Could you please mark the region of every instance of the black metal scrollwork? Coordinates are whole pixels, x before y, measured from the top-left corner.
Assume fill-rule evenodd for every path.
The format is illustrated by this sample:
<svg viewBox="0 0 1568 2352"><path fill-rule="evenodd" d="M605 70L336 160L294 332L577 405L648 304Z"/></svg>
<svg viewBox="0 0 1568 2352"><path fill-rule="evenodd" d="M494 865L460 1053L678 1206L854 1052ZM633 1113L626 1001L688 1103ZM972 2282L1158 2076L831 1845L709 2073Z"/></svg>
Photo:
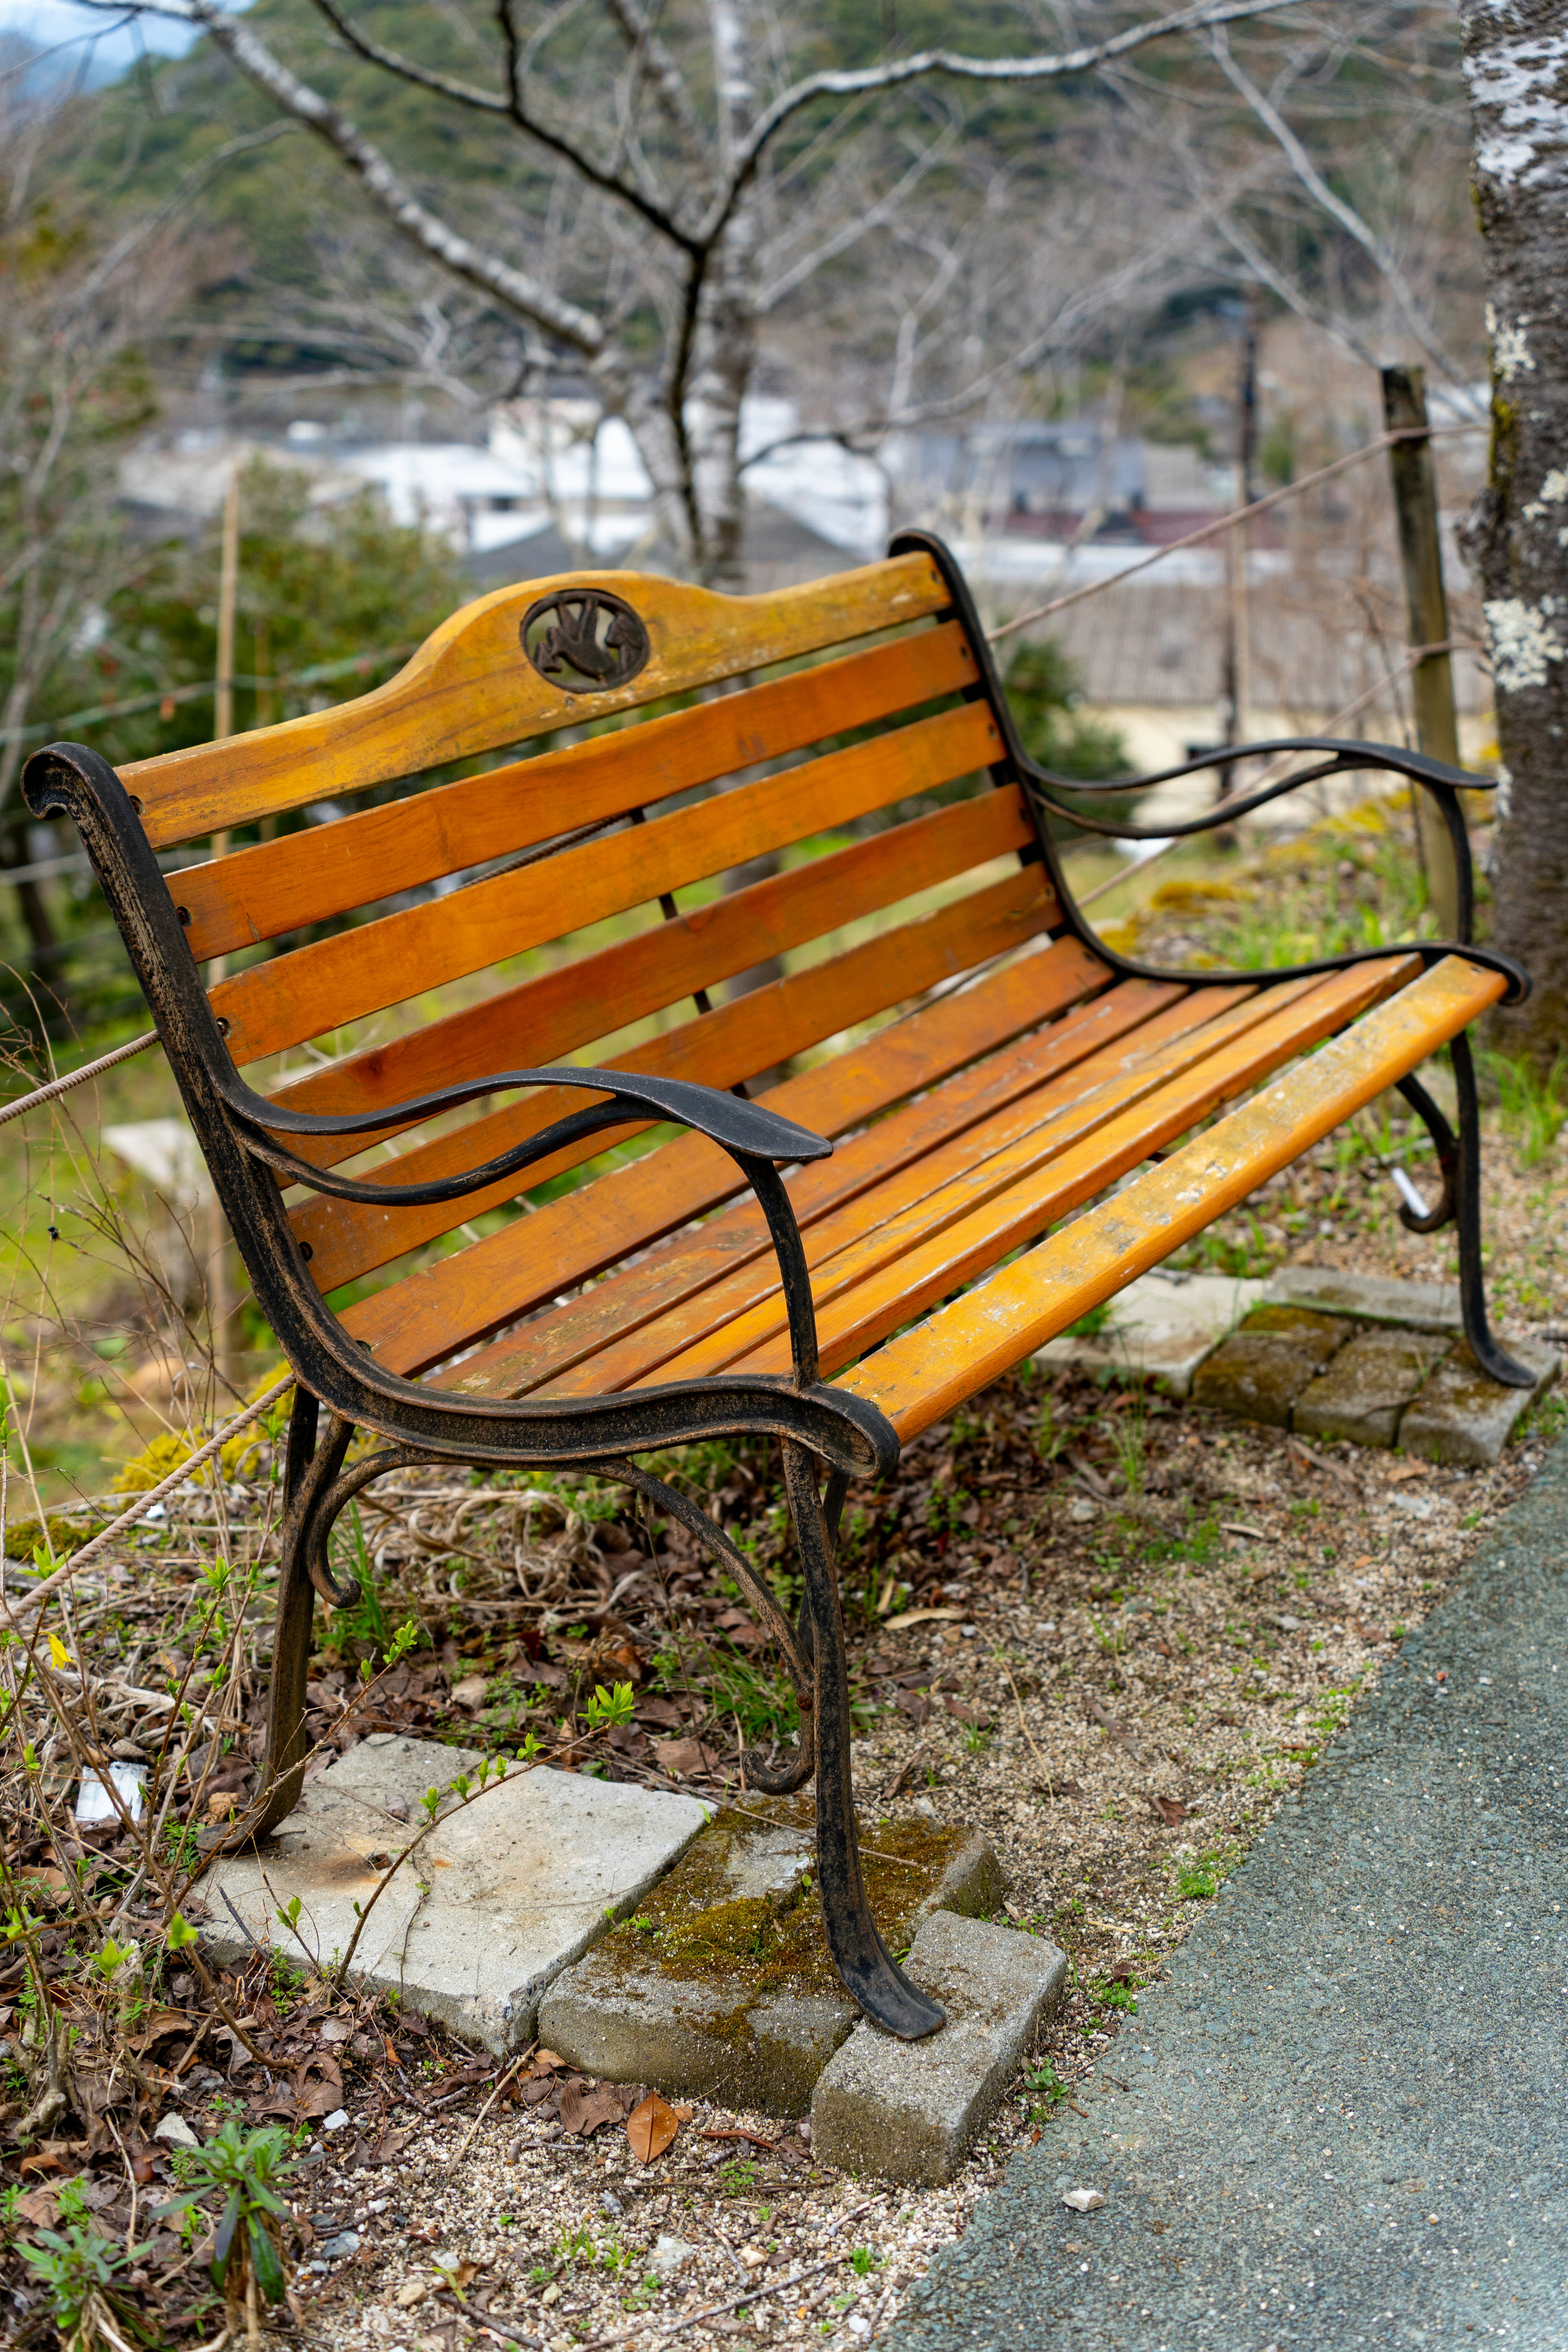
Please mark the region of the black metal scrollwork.
<svg viewBox="0 0 1568 2352"><path fill-rule="evenodd" d="M651 646L647 628L633 606L605 589L560 591L536 601L523 616L520 633L524 653L542 677L571 688L583 685L599 691L626 685L642 670L650 657Z"/></svg>

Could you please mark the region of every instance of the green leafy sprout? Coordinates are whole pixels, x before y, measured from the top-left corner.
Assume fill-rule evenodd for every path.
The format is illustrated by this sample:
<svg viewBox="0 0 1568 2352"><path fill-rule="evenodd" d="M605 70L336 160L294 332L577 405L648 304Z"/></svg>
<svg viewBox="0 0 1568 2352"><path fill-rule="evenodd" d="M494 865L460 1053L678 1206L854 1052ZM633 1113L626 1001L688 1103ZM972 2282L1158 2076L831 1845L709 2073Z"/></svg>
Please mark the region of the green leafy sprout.
<svg viewBox="0 0 1568 2352"><path fill-rule="evenodd" d="M289 2135L279 2126L246 2131L231 2117L204 2147L176 2151L174 2166L185 2186L182 2194L155 2210L159 2218L187 2215L215 2194L223 2199L209 2270L214 2286L223 2293L231 2309L245 2301L250 2277L268 2305L281 2303L287 2288L279 2243L289 2210L278 2188L298 2162L289 2152Z"/></svg>

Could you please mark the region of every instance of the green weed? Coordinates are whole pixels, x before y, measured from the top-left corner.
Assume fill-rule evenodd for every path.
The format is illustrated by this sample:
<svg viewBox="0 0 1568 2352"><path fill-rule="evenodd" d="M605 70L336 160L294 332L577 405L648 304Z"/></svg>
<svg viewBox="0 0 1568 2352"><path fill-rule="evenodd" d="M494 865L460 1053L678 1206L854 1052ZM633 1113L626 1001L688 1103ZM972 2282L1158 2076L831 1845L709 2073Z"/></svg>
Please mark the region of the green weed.
<svg viewBox="0 0 1568 2352"><path fill-rule="evenodd" d="M1543 1071L1529 1061L1514 1059L1494 1050L1483 1049L1479 1058L1485 1075L1498 1088L1503 1129L1514 1141L1521 1168L1536 1167L1552 1149L1568 1116L1568 1052L1559 1054L1549 1070Z"/></svg>

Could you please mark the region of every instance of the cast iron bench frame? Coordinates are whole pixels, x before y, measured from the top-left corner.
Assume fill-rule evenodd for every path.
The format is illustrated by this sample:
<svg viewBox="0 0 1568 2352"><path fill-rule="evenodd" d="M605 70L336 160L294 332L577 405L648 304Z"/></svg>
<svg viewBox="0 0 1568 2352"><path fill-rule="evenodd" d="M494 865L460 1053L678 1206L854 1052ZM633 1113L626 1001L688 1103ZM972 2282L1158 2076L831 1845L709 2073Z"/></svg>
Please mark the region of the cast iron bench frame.
<svg viewBox="0 0 1568 2352"><path fill-rule="evenodd" d="M522 647L539 676L570 684L565 709L591 716L595 690L619 709L636 706L624 677L648 645L638 605L657 586L634 575L590 573L501 593L458 614L389 687L334 711L129 770L124 781L90 748L56 742L28 761L23 789L34 815L75 822L140 979L261 1310L297 1377L285 1465L282 1552L263 1789L230 1843L258 1839L294 1806L303 1773L305 1686L314 1593L344 1607L356 1596L328 1561L334 1519L361 1487L391 1468L432 1463L584 1469L626 1485L680 1522L734 1577L784 1655L802 1712L798 1759L746 1758L749 1785L782 1794L816 1776L819 1879L829 1945L843 1981L865 2011L895 2035L920 2037L942 2022L941 2007L907 1979L882 1943L867 1906L853 1813L844 1635L835 1567L837 1528L849 1481L895 1465L900 1433L876 1400L820 1377L811 1270L781 1165L804 1166L832 1152L829 1141L735 1092L650 1074L570 1065L493 1072L404 1101L334 1116L289 1110L241 1080L142 816L142 793L195 764L184 822L187 835L242 825L255 814L242 782L227 793L214 782L283 737L316 756L379 708L404 710L420 676L439 679L491 609L521 610ZM738 1371L563 1401L463 1395L386 1370L342 1326L315 1284L283 1199L284 1182L374 1207L462 1202L603 1129L651 1120L679 1123L721 1147L764 1214L787 1313L789 1375ZM1052 936L1079 941L1115 982L1178 982L1184 991L1269 987L1414 956L1421 969L1468 974L1466 1019L1489 1001L1521 1002L1530 982L1516 962L1472 944L1473 886L1460 792L1492 783L1387 745L1299 736L1226 750L1225 762L1305 753L1310 765L1207 814L1152 828L1092 814L1085 800L1137 793L1217 763L1213 752L1152 775L1097 785L1051 776L1026 756L963 576L943 544L925 532L902 532L881 567L820 588L862 598L842 644L864 643L881 575L901 594L915 556L931 565L925 612L960 624L979 673L963 698L984 701L999 738L991 782L1022 788L1035 834L1019 858L1041 865L1060 919ZM1447 826L1460 876L1459 940L1341 955L1273 972L1160 971L1106 948L1076 908L1052 835L1052 819L1119 841L1196 835L1315 781L1351 770L1390 772L1431 795ZM732 1434L778 1438L805 1589L794 1627L738 1545L687 1498L630 1458L639 1453ZM590 1089L600 1098L478 1167L419 1185L374 1183L335 1174L295 1148L378 1133L506 1090L545 1086ZM1394 1081L1433 1137L1442 1195L1426 1214L1399 1206L1413 1231L1457 1223L1463 1328L1479 1364L1500 1382L1531 1382L1489 1332L1482 1282L1478 1097L1468 1039L1448 1013L1430 1042L1449 1044L1457 1097L1457 1131L1408 1067ZM958 1341L949 1388L994 1378L997 1360ZM762 635L771 599L732 600L736 639ZM685 594L705 627L726 601L656 583L667 604ZM344 1468L355 1429L376 1431L387 1444ZM732 678L747 666L731 643L711 659L713 679ZM1131 1276L1104 1265L1082 1278L1107 1297ZM530 627L547 606L554 635L531 650ZM285 807L309 795L290 784L268 788ZM1072 1320L1089 1300L1081 1285L1061 1315Z"/></svg>

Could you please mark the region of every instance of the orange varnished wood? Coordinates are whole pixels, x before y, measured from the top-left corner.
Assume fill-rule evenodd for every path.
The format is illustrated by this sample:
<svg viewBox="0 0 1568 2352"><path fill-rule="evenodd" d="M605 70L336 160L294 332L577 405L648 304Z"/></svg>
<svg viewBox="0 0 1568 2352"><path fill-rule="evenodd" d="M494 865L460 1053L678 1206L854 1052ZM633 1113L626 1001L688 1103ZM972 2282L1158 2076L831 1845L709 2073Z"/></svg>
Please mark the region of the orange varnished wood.
<svg viewBox="0 0 1568 2352"><path fill-rule="evenodd" d="M660 1009L894 902L1023 845L1031 835L1017 788L1006 787L812 860L536 977L369 1055L349 1058L279 1094L275 1099L309 1110L361 1110L512 1066L552 1064ZM396 1181L476 1165L487 1153L454 1138L440 1160L405 1160ZM330 1166L365 1149L374 1138L314 1140L307 1154Z"/></svg>
<svg viewBox="0 0 1568 2352"><path fill-rule="evenodd" d="M910 555L756 597L732 598L667 579L630 572L589 572L500 589L453 614L388 684L353 701L221 742L192 747L130 765L120 772L128 791L141 804L148 839L158 848L368 787L829 648L939 613L948 604L946 589L929 557ZM546 589L605 588L633 604L648 630L653 656L639 675L619 689L570 693L538 676L521 650L522 615Z"/></svg>
<svg viewBox="0 0 1568 2352"><path fill-rule="evenodd" d="M753 992L617 1059L617 1065L728 1086L900 1003L911 1003L937 982L966 972L1039 935L1051 908L1038 866L1032 866L959 902ZM530 1251L539 1215L522 1221L348 1310L344 1328L374 1344L378 1359L404 1370L423 1369L520 1316L563 1286L559 1280L543 1281ZM719 1201L736 1189L731 1164L711 1152ZM579 1091L545 1108L550 1118L581 1107L586 1097ZM595 1184L569 1205L585 1217L604 1185ZM558 1165L574 1164L563 1155L529 1173L539 1183ZM1081 949L1085 976L1104 968ZM879 1035L872 1050L893 1051Z"/></svg>
<svg viewBox="0 0 1568 2352"><path fill-rule="evenodd" d="M519 1396L593 1356L592 1381L611 1387L625 1385L609 1360L622 1344L633 1350L631 1377L659 1358L637 1342L653 1319L696 1297L704 1310L721 1278L754 1262L773 1264L764 1219L750 1197L710 1220L697 1234L679 1234L567 1304L538 1314L520 1331L437 1377L437 1383L473 1394ZM789 1181L792 1205L804 1232L868 1187L1058 1072L1081 1063L1110 1040L1144 1028L1182 992L1175 986L1133 982L1100 994L1039 1030L942 1079L838 1148L832 1160L800 1169ZM884 1054L864 1048L768 1093L765 1101L835 1136L884 1108L891 1077ZM1064 941L1026 967L1043 986L1054 971L1058 994L1082 982L1081 951ZM638 1166L650 1190L661 1195L669 1175L667 1152ZM667 1223L669 1210L661 1197L655 1222Z"/></svg>
<svg viewBox="0 0 1568 2352"><path fill-rule="evenodd" d="M960 689L975 678L975 662L958 623L947 624L602 736L240 851L171 878L171 893L186 914L190 950L198 961L254 944L693 788Z"/></svg>
<svg viewBox="0 0 1568 2352"><path fill-rule="evenodd" d="M658 896L980 769L997 758L1001 746L995 722L983 704L972 702L624 831L250 967L211 991L213 1007L228 1023L230 1052L241 1066L505 960L561 934L565 915L574 929L658 899Z"/></svg>
<svg viewBox="0 0 1568 2352"><path fill-rule="evenodd" d="M941 1311L890 1341L841 1377L837 1385L876 1402L906 1443L1104 1300L1195 1236L1420 1063L1499 999L1503 979L1455 956L1421 976L1238 1110Z"/></svg>
<svg viewBox="0 0 1568 2352"><path fill-rule="evenodd" d="M923 1155L892 1168L815 1225L805 1240L819 1323L829 1302L900 1258L901 1254L1029 1177L1165 1086L1205 1065L1235 1038L1279 1013L1280 998L1299 994L1306 983L1263 994L1246 990L1194 992L1159 1013L1128 1039L1104 1046L1067 1071L1046 1078L957 1133L938 1129ZM707 1291L642 1332L618 1339L552 1391L579 1393L640 1384L651 1377L700 1377L752 1355L785 1327L783 1301L772 1263L759 1259L753 1267L724 1273Z"/></svg>
<svg viewBox="0 0 1568 2352"><path fill-rule="evenodd" d="M600 1140L584 1140L566 1156L557 1155L526 1175L431 1209L389 1209L313 1195L293 1214L296 1232L310 1247L321 1289L334 1289L474 1216L599 1155ZM766 990L754 990L734 1004L722 1004L639 1046L617 1046L612 1066L619 1070L658 1070L724 1087L784 1057L733 1068L736 1048L773 1002ZM420 1183L476 1167L526 1140L562 1115L561 1094L519 1094L490 1113L410 1148L368 1173L371 1183ZM602 1029L602 1010L584 992L576 1011L576 1034ZM538 1049L536 1029L521 1030L539 1056L532 1068L563 1056L559 1041L547 1055ZM784 875L753 887L763 898L783 893ZM1056 899L1041 891L1041 928L1056 911ZM752 962L752 952L736 947L736 968ZM1006 825L1006 800L996 794L1002 825ZM660 946L660 934L647 934L652 951ZM827 1011L827 1021L838 1029L843 1018ZM913 847L931 850L930 834ZM820 873L820 862L803 874ZM554 989L547 1002L561 1002Z"/></svg>
<svg viewBox="0 0 1568 2352"><path fill-rule="evenodd" d="M1097 1024L1080 1014L1013 1048L856 1139L826 1166L803 1171L791 1182L818 1304L834 1294L840 1252L877 1247L868 1238L896 1218L908 1233L918 1202L964 1177L973 1203L1018 1173L1011 1165L987 1186L984 1172L1022 1138L1049 1131L1041 1152L1061 1148L1058 1129L1072 1138L1109 1113L1100 1098L1158 1083L1151 1072L1201 1055L1210 1020L1252 992L1237 988L1211 1008L1200 995L1175 996L1123 1038L1108 1044ZM637 1385L677 1360L685 1367L710 1355L721 1368L784 1325L775 1260L764 1246L744 1255L734 1249L734 1213L678 1245L689 1267L705 1273L703 1285L636 1328L616 1312L618 1284L611 1280L560 1313L566 1336L579 1339L577 1365L569 1371L540 1375L552 1394L592 1394ZM1121 991L1099 1001L1092 1012L1115 1005Z"/></svg>
<svg viewBox="0 0 1568 2352"><path fill-rule="evenodd" d="M888 1233L844 1252L826 1276L837 1294L817 1313L824 1371L830 1375L911 1318L978 1277L1005 1255L1097 1195L1140 1162L1181 1137L1216 1107L1260 1082L1287 1060L1331 1034L1419 970L1413 959L1393 957L1326 980L1274 1018L1261 1022L1137 1105L964 1214L962 1181L942 1198L933 1195ZM736 1360L751 1370L788 1370L788 1349L775 1339ZM661 1377L679 1377L698 1350L664 1367ZM940 1223L929 1240L920 1234Z"/></svg>

